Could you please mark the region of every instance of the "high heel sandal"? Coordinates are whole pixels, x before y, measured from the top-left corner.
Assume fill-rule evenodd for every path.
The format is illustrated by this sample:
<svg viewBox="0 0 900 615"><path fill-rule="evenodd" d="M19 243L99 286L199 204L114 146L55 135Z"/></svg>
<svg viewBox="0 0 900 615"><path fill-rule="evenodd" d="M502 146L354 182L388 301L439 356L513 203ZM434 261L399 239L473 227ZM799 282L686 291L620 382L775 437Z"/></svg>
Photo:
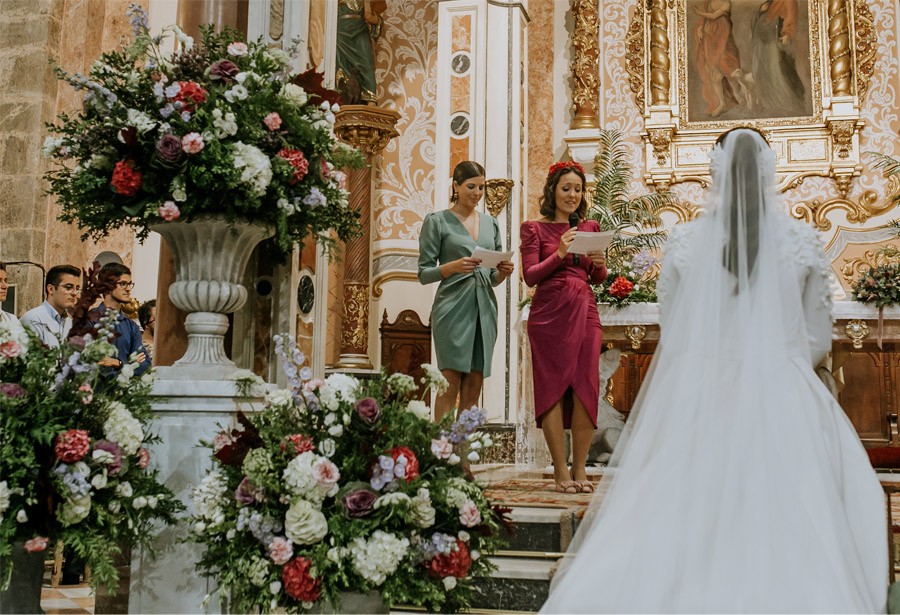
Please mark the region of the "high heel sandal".
<svg viewBox="0 0 900 615"><path fill-rule="evenodd" d="M580 488L577 481L565 480L567 481L556 481L555 490L556 493L573 494L579 493Z"/></svg>

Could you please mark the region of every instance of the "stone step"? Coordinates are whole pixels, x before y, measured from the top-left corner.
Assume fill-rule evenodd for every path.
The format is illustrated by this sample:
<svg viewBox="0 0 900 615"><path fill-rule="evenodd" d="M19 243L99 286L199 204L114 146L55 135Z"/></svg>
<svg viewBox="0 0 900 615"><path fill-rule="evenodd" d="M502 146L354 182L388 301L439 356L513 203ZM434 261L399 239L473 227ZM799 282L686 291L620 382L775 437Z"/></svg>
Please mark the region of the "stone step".
<svg viewBox="0 0 900 615"><path fill-rule="evenodd" d="M524 612L536 612L546 600L549 590L551 574L556 565L556 558L546 558L494 556L489 559L498 567L491 578L477 580L476 585L476 595L472 601L473 608L484 609L492 609L507 612L519 611Z"/></svg>

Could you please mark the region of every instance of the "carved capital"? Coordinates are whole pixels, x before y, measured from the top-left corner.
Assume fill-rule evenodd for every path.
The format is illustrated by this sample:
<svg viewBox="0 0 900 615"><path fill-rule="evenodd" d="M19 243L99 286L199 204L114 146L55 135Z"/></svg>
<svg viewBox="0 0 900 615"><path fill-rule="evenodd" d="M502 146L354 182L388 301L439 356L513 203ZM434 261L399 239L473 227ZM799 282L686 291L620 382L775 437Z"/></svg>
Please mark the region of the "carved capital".
<svg viewBox="0 0 900 615"><path fill-rule="evenodd" d="M575 107L574 119L572 125L572 129L591 128L599 128L599 89L600 85L599 74L600 59L599 54L599 3L595 0L572 0L572 9L575 25L573 36L573 58L570 67L574 83L573 99Z"/></svg>
<svg viewBox="0 0 900 615"><path fill-rule="evenodd" d="M852 146L852 140L856 127L856 120L836 120L828 122L828 127L831 133L832 142L838 157L842 159L848 159Z"/></svg>
<svg viewBox="0 0 900 615"><path fill-rule="evenodd" d="M342 141L358 149L370 158L380 152L388 143L392 139L399 135L395 126L400 117L399 112L370 105L344 105L335 116L334 133Z"/></svg>
<svg viewBox="0 0 900 615"><path fill-rule="evenodd" d="M487 180L485 183L485 199L487 208L491 216L495 217L499 215L509 202L511 194L511 190L515 182L511 179L501 178Z"/></svg>
<svg viewBox="0 0 900 615"><path fill-rule="evenodd" d="M671 143L674 130L670 128L652 128L647 130L647 137L653 149L653 153L656 157L657 165L664 166L669 156Z"/></svg>

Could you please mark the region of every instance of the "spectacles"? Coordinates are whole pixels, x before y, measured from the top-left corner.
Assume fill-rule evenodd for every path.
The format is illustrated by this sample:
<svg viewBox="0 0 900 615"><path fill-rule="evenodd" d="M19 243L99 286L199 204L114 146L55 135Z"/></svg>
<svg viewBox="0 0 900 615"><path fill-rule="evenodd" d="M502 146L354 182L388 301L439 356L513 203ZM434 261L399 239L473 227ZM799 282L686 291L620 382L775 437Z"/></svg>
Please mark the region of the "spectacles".
<svg viewBox="0 0 900 615"><path fill-rule="evenodd" d="M117 281L117 286L125 290L130 290L134 288L135 284L134 282L119 281L118 283Z"/></svg>
<svg viewBox="0 0 900 615"><path fill-rule="evenodd" d="M61 289L69 293L81 293L81 287L70 283L66 284L58 284L54 286Z"/></svg>

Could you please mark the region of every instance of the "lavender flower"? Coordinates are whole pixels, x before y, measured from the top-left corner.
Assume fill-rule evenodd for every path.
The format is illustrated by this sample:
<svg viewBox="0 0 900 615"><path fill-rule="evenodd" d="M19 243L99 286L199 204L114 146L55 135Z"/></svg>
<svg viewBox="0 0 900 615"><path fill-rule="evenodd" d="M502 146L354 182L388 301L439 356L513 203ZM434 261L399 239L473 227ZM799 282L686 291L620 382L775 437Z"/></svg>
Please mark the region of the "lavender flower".
<svg viewBox="0 0 900 615"><path fill-rule="evenodd" d="M644 249L637 253L632 260L631 268L635 275L642 276L650 269L659 262L657 258L651 254L648 250Z"/></svg>
<svg viewBox="0 0 900 615"><path fill-rule="evenodd" d="M53 470L61 479L63 484L69 491L72 498L88 495L91 488L90 484L82 473L69 464L60 464Z"/></svg>
<svg viewBox="0 0 900 615"><path fill-rule="evenodd" d="M130 19L131 24L135 38L136 38L143 34L147 34L149 31L149 21L148 16L144 9L139 5L134 3L130 3L126 12L126 14Z"/></svg>
<svg viewBox="0 0 900 615"><path fill-rule="evenodd" d="M440 434L454 444L459 444L465 440L467 436L474 432L486 422L487 415L485 410L481 409L476 406L470 408L462 411L456 421L452 424L449 432L443 432Z"/></svg>
<svg viewBox="0 0 900 615"><path fill-rule="evenodd" d="M317 207L327 205L327 197L316 187L312 187L309 194L303 198L303 203L311 207Z"/></svg>

